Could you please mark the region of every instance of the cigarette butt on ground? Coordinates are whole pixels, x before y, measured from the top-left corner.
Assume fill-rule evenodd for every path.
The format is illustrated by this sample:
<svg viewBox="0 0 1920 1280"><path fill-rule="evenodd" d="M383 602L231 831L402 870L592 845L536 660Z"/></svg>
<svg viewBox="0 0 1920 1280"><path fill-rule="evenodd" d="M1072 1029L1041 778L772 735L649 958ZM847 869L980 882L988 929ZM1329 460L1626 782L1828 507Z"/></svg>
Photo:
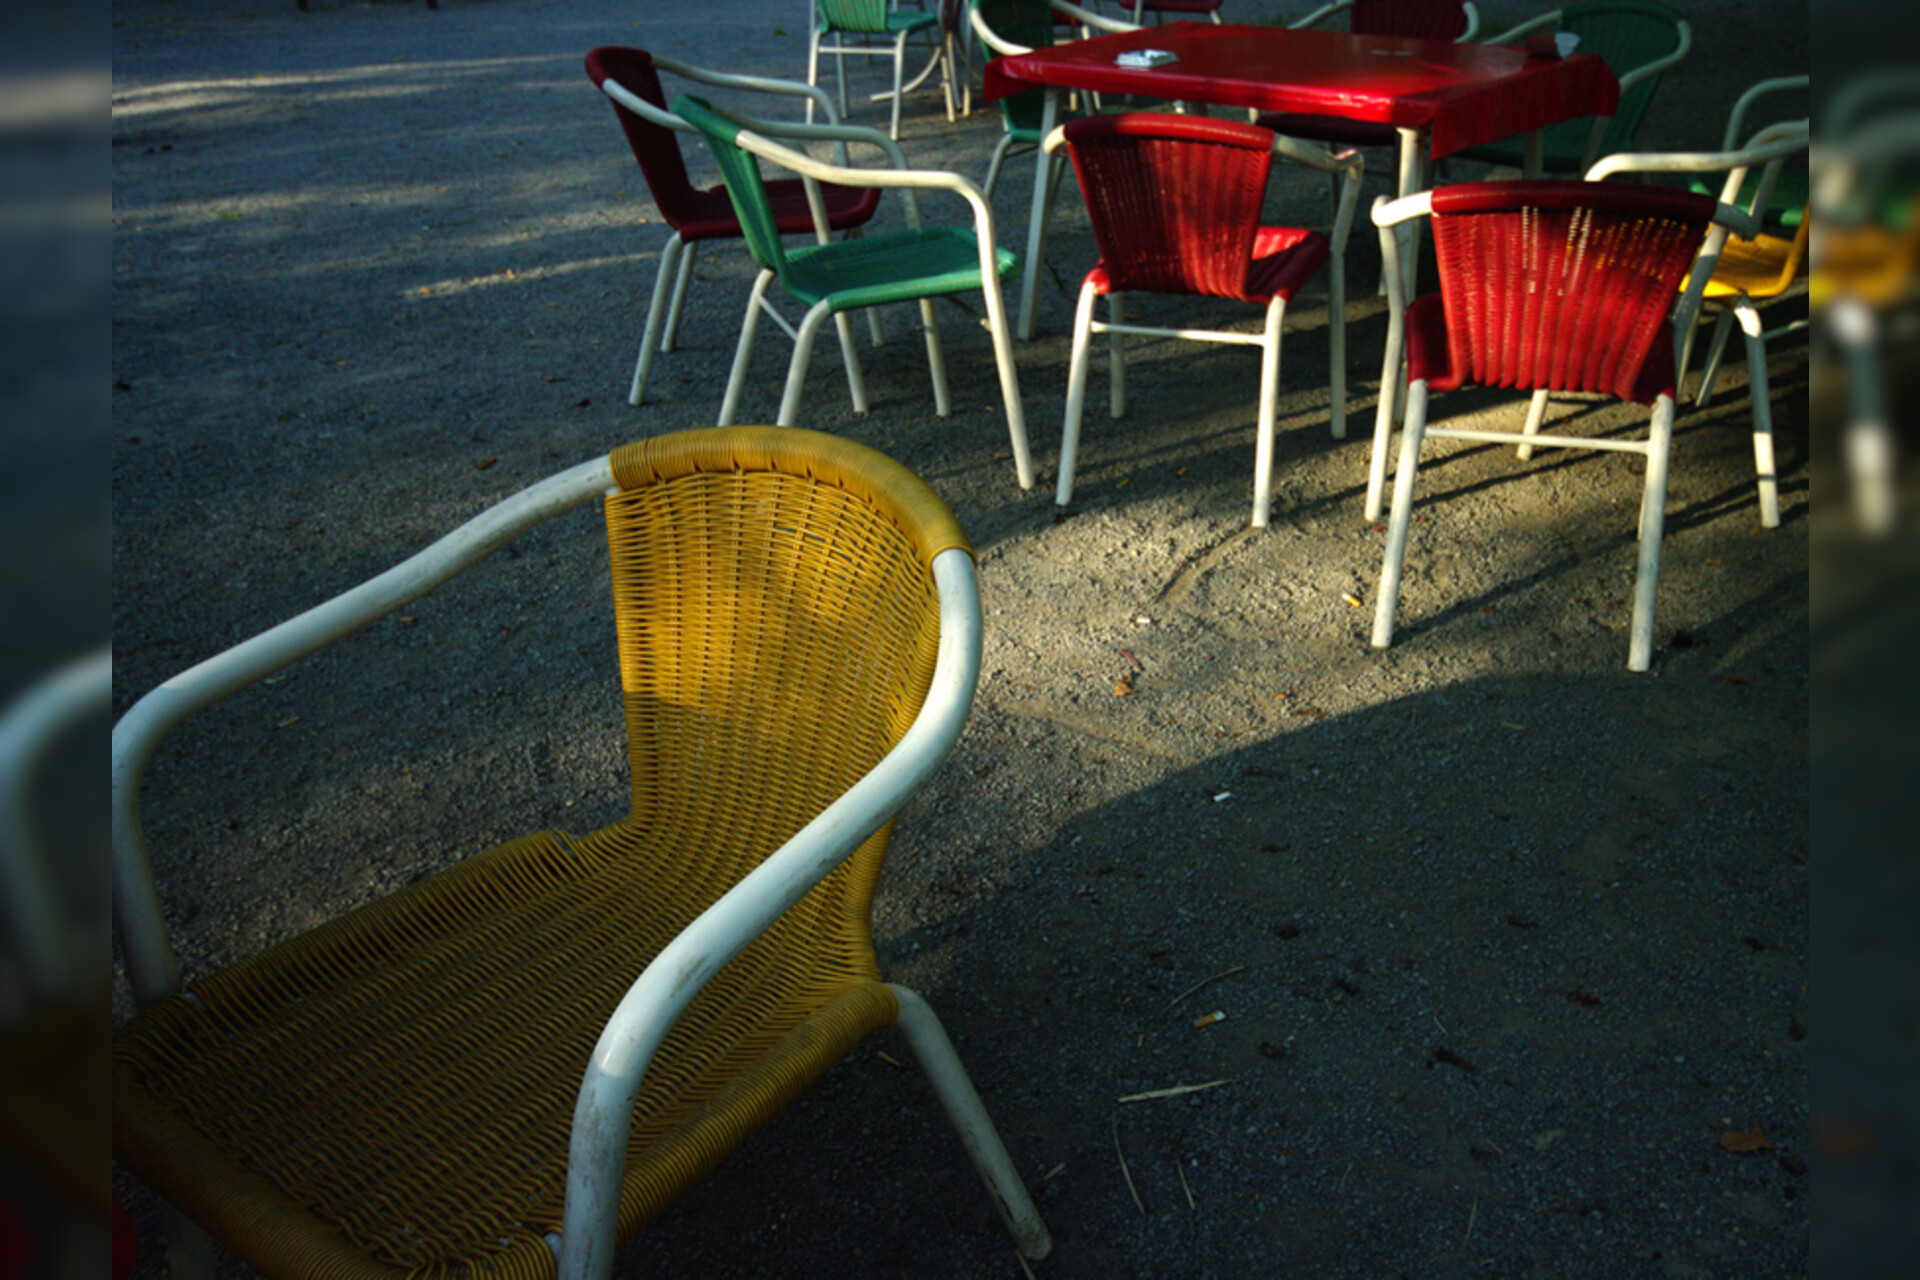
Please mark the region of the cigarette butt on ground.
<svg viewBox="0 0 1920 1280"><path fill-rule="evenodd" d="M1197 1028L1205 1027L1224 1020L1227 1015L1222 1011L1216 1011L1203 1015L1195 1019L1193 1025Z"/></svg>

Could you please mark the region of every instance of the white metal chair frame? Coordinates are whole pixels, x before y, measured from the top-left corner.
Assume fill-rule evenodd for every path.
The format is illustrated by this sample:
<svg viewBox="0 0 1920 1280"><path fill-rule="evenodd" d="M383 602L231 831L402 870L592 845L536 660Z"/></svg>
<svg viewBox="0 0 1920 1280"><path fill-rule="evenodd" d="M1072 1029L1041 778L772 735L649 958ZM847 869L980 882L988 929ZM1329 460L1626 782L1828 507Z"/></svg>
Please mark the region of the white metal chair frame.
<svg viewBox="0 0 1920 1280"><path fill-rule="evenodd" d="M1075 313L1056 500L1060 508L1071 503L1092 334L1108 334L1111 418L1120 419L1125 411L1123 335L1137 335L1260 347L1262 352L1251 526L1264 528L1269 521L1282 333L1288 299L1275 295L1267 307L1260 332L1144 326L1125 322L1123 294L1107 294L1110 322L1095 318L1096 287L1089 281L1082 284ZM1356 150L1335 153L1301 140L1273 135L1272 153L1333 175L1340 185L1328 264L1330 373L1330 432L1335 440L1346 437L1344 253L1358 202L1364 161ZM1051 160L1065 144L1064 127L1055 127L1043 145Z"/></svg>
<svg viewBox="0 0 1920 1280"><path fill-rule="evenodd" d="M893 65L893 89L872 94L870 101L891 100L890 138L898 140L902 97L922 85L937 69L941 74L946 117L950 124L956 121L954 42L934 24L931 56L925 66L909 81L905 80L906 43L912 31L897 32L891 44L876 44L869 41L872 34L824 30L818 0L809 0L809 56L807 84L817 87L819 61L822 56L833 57L837 76L840 115L844 116L849 112L845 63L848 57L891 57ZM838 37L833 44L823 43L823 36L830 34ZM813 106L809 104L807 120L812 122ZM858 35L858 43L849 43L848 36Z"/></svg>
<svg viewBox="0 0 1920 1280"><path fill-rule="evenodd" d="M755 119L755 128L769 136L830 139L844 164L847 141L866 141L881 148L895 167L905 168L904 157L892 140L875 130L843 125L826 91L798 82L709 71L652 53L653 66L659 71L710 86L806 98L810 115L815 104L825 112L827 126ZM674 230L663 247L628 397L629 406L641 406L654 355L673 352L697 255L687 252L680 231ZM697 137L697 130L610 79L600 87L610 100L657 126ZM826 211L817 191L808 191L818 240L824 244L830 237ZM873 343L882 346L884 335L877 312L870 314ZM841 332L842 345L851 353L852 337L843 322ZM669 281L673 289L667 302Z"/></svg>
<svg viewBox="0 0 1920 1280"><path fill-rule="evenodd" d="M1048 0L1049 7L1055 12L1071 18L1085 35L1095 30L1106 33L1123 33L1139 29L1139 24L1107 17L1065 0ZM978 9L978 0L967 0L969 26L982 44L998 56L1018 56L1033 52L1032 48L1007 39L992 28ZM1006 157L1017 142L1009 127L996 144L982 188L988 200L992 199ZM1049 186L1047 206L1050 215L1053 198L1065 161L1056 160L1048 166L1047 179Z"/></svg>
<svg viewBox="0 0 1920 1280"><path fill-rule="evenodd" d="M1701 153L1620 153L1603 158L1586 173L1587 181L1602 181L1615 175L1641 173L1728 173L1719 200L1732 206L1753 166L1762 166L1762 178L1746 210L1757 227L1785 159L1808 150L1810 129L1806 120L1773 125L1759 132L1743 150ZM1780 521L1765 340L1807 327L1807 320L1798 320L1770 331L1764 330L1756 303L1743 292L1717 302L1721 307L1696 403L1706 405L1732 324L1737 320L1745 339L1753 422L1753 445L1762 526L1774 529ZM1717 224L1710 229L1675 311L1676 378L1684 379L1695 323L1705 301L1704 292L1729 236L1728 226ZM1546 393L1537 391L1527 424L1536 430L1544 412ZM1530 447L1522 444L1520 457L1530 456ZM1805 293L1804 282L1788 293Z"/></svg>
<svg viewBox="0 0 1920 1280"><path fill-rule="evenodd" d="M1417 378L1405 390L1405 414L1371 637L1372 648L1385 649L1391 646L1421 444L1428 438L1519 444L1525 449L1541 446L1635 453L1648 460L1639 519L1639 557L1630 628L1628 669L1642 673L1650 668L1654 612L1675 401L1664 393L1656 398L1646 440L1541 433L1539 416L1544 413L1545 395L1536 393L1522 432L1427 425L1428 384ZM1393 200L1376 198L1371 218L1380 230L1383 256L1389 261L1389 328L1382 386L1397 379L1405 356L1405 312L1408 301L1399 268L1399 224L1433 214L1431 191ZM1369 523L1379 518L1393 415L1393 397L1382 395L1377 412L1365 513ZM1714 226L1748 237L1757 232L1757 222L1743 210L1722 203L1715 212Z"/></svg>
<svg viewBox="0 0 1920 1280"><path fill-rule="evenodd" d="M922 710L896 746L867 774L668 943L634 983L609 1019L591 1056L575 1109L562 1235L550 1239L562 1280L608 1280L614 1260L618 1201L632 1108L649 1062L682 1011L717 972L831 872L921 786L955 743L971 705L979 674L982 620L974 561L965 550L951 549L936 556L931 568L941 606L936 669ZM113 727L112 812L115 903L129 979L142 1006L182 989L180 968L166 929L138 808L142 779L165 735L189 716L424 596L521 533L616 488L609 459L603 457L563 471L491 507L397 566L168 680L141 698ZM1023 1253L1043 1257L1052 1242L938 1019L915 992L889 983L901 1002L900 1025ZM173 1220L176 1277L212 1276L211 1238L176 1215Z"/></svg>
<svg viewBox="0 0 1920 1280"><path fill-rule="evenodd" d="M1662 73L1688 56L1693 44L1692 25L1682 17L1676 24L1676 45L1668 54L1632 68L1617 77L1622 96L1638 82ZM1487 44L1510 44L1522 40L1536 30L1557 28L1564 15L1564 9L1557 8L1538 15L1486 40ZM1611 117L1601 116L1595 118L1580 167L1583 171L1595 164ZM1526 167L1528 174L1538 172L1539 165L1529 162Z"/></svg>
<svg viewBox="0 0 1920 1280"><path fill-rule="evenodd" d="M735 140L742 150L800 174L806 182L903 189L907 226L917 230L922 224L914 190L944 190L965 199L972 211L982 275L982 287L1019 485L1024 490L1033 486L1033 471L1005 307L998 278L995 236L991 211L979 189L962 176L944 170L858 169L831 165L784 146L759 133L749 119L716 107L714 112L743 127ZM794 424L818 328L832 312L826 300L811 307L796 329L766 299L777 272L763 268L751 292L718 423L721 427L732 424L751 359L760 314L767 314L795 343L776 425ZM951 403L937 319L931 299L922 298L920 305L938 417L951 416ZM855 412L868 410L863 377L851 343L842 338Z"/></svg>

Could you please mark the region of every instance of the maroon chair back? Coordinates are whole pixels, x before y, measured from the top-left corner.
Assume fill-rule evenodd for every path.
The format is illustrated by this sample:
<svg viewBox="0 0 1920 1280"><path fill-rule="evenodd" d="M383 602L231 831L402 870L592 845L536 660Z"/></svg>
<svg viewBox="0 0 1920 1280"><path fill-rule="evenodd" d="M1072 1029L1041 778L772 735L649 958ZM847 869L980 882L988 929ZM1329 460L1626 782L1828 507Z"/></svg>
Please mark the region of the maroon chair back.
<svg viewBox="0 0 1920 1280"><path fill-rule="evenodd" d="M1138 291L1244 298L1248 271L1272 158L1272 132L1248 124L1202 117L1144 113L1081 118L1063 126L1112 293Z"/></svg>
<svg viewBox="0 0 1920 1280"><path fill-rule="evenodd" d="M675 132L648 121L609 98L662 217L677 231L710 216L687 172ZM591 50L586 57L586 72L597 87L610 79L648 103L669 111L659 76L647 51L630 47L604 46Z"/></svg>
<svg viewBox="0 0 1920 1280"><path fill-rule="evenodd" d="M1452 380L1506 388L1605 393L1646 404L1674 388L1674 370L1669 318L1717 206L1711 197L1633 184L1534 181L1454 185L1432 193L1432 222Z"/></svg>
<svg viewBox="0 0 1920 1280"><path fill-rule="evenodd" d="M1350 31L1356 34L1428 39L1455 40L1466 30L1468 19L1462 0L1354 0L1350 13Z"/></svg>

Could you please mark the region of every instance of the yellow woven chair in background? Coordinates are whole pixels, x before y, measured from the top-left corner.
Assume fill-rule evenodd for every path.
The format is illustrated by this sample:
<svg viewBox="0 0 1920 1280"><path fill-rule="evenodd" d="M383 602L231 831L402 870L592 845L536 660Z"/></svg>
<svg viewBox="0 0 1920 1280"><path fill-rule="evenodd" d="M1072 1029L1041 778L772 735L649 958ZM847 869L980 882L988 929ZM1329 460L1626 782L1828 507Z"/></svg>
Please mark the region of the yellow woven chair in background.
<svg viewBox="0 0 1920 1280"><path fill-rule="evenodd" d="M896 812L956 741L978 678L981 614L966 536L938 497L902 466L859 444L810 431L757 427L682 432L632 444L508 499L388 573L167 681L130 709L113 734L115 875L122 940L140 1011L115 1036L115 1157L198 1226L275 1280L411 1276L605 1280L616 1249L874 1029L899 1021L1025 1255L1045 1256L1048 1235L938 1022L916 994L881 981L869 934L869 904ZM163 927L137 810L141 776L163 734L187 714L406 604L535 523L605 493L632 783L631 815L587 836L555 830L519 838L183 988ZM176 1235L176 1259L205 1266L207 1240L191 1227Z"/></svg>

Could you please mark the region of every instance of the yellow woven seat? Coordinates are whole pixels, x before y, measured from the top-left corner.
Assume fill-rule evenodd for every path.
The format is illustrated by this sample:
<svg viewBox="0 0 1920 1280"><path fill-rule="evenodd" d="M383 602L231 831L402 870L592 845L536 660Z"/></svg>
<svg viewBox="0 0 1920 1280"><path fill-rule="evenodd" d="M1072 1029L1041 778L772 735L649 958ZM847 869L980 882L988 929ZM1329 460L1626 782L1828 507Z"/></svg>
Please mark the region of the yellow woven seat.
<svg viewBox="0 0 1920 1280"><path fill-rule="evenodd" d="M577 1096L615 1009L666 947L770 857L806 843L794 836L888 759L928 702L942 643L943 602L929 565L958 548L972 587L964 535L939 499L902 468L859 444L801 430L742 428L661 436L614 453L607 509L634 803L626 820L582 837L554 830L516 839L147 1005L116 1036L115 1158L265 1275L293 1279L420 1276L553 1277L563 1223ZM869 904L891 829L890 807L845 839L852 851L794 891L798 899L691 996L640 1080L618 1186L617 1239L632 1236L871 1031L899 1019L906 993L881 982L868 931Z"/></svg>

